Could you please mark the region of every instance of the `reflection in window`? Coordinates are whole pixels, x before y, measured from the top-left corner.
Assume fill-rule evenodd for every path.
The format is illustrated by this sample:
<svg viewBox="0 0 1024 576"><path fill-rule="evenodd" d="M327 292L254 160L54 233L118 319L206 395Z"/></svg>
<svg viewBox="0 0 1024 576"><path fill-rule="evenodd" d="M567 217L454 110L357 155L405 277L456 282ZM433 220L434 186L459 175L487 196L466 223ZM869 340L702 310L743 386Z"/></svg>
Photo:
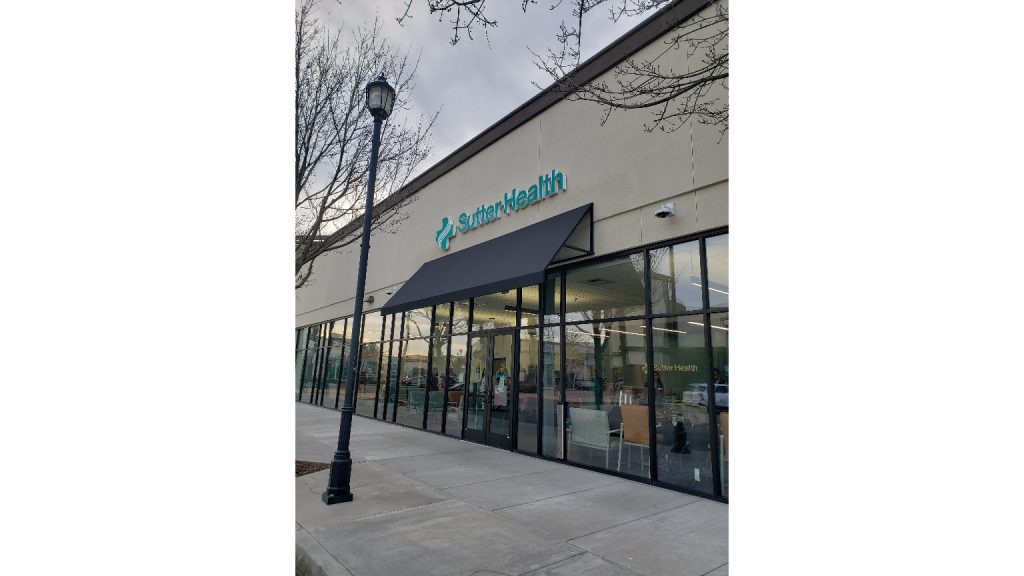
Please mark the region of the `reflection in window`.
<svg viewBox="0 0 1024 576"><path fill-rule="evenodd" d="M359 359L359 370L357 374L355 405L355 414L372 417L376 395L379 370L380 342L365 342L361 348L361 355Z"/></svg>
<svg viewBox="0 0 1024 576"><path fill-rule="evenodd" d="M296 400L300 400L301 396L303 361L306 353L302 350L298 350L296 353L295 376L296 396Z"/></svg>
<svg viewBox="0 0 1024 576"><path fill-rule="evenodd" d="M526 286L521 288L521 326L535 326L539 324L541 310L539 309L540 299L540 287L536 285Z"/></svg>
<svg viewBox="0 0 1024 576"><path fill-rule="evenodd" d="M311 402L314 380L313 378L314 374L315 363L317 348L310 348L305 351L304 366L304 372L302 380L301 393L301 400L304 402Z"/></svg>
<svg viewBox="0 0 1024 576"><path fill-rule="evenodd" d="M539 329L535 328L520 329L520 355L518 381L519 385L518 408L518 425L517 450L533 453L537 453L538 393L538 388L540 373L538 366L540 341Z"/></svg>
<svg viewBox="0 0 1024 576"><path fill-rule="evenodd" d="M654 314L700 310L703 305L699 241L693 241L650 251L651 279L651 306Z"/></svg>
<svg viewBox="0 0 1024 576"><path fill-rule="evenodd" d="M362 332L359 339L363 342L381 341L382 337L382 333L385 323L385 318L377 312L371 312L364 314L365 320L362 328Z"/></svg>
<svg viewBox="0 0 1024 576"><path fill-rule="evenodd" d="M705 239L706 246L708 277L709 305L713 307L727 307L729 294L728 263L728 234Z"/></svg>
<svg viewBox="0 0 1024 576"><path fill-rule="evenodd" d="M707 402L707 366L703 314L653 319L652 323L657 449L660 481L707 493L713 492L713 481L710 460L710 445Z"/></svg>
<svg viewBox="0 0 1024 576"><path fill-rule="evenodd" d="M543 288L545 293L544 314L544 324L556 324L560 322L561 318L561 292L560 281L561 275L559 272L547 273L546 282Z"/></svg>
<svg viewBox="0 0 1024 576"><path fill-rule="evenodd" d="M432 307L426 307L405 312L405 325L403 339L416 338L429 336L431 323Z"/></svg>
<svg viewBox="0 0 1024 576"><path fill-rule="evenodd" d="M450 333L450 315L451 307L450 303L442 303L435 306L434 329L434 335L446 335Z"/></svg>
<svg viewBox="0 0 1024 576"><path fill-rule="evenodd" d="M345 325L348 319L337 319L332 323L330 335L331 346L342 346L346 338Z"/></svg>
<svg viewBox="0 0 1024 576"><path fill-rule="evenodd" d="M452 324L451 333L458 334L467 333L469 330L469 300L454 302L454 312L452 320Z"/></svg>
<svg viewBox="0 0 1024 576"><path fill-rule="evenodd" d="M397 415L396 422L421 429L425 405L427 381L428 356L428 341L424 339L407 340L403 344L399 383Z"/></svg>
<svg viewBox="0 0 1024 576"><path fill-rule="evenodd" d="M430 340L431 360L430 371L427 378L427 430L441 433L444 402L444 390L442 386L444 381L445 365L448 343L448 337L437 337ZM447 306L438 306L439 311L442 307L447 308Z"/></svg>
<svg viewBox="0 0 1024 576"><path fill-rule="evenodd" d="M446 416L445 433L450 436L461 437L463 404L464 404L466 364L467 356L467 335L452 336L449 371L445 382L448 389L448 397L446 409Z"/></svg>
<svg viewBox="0 0 1024 576"><path fill-rule="evenodd" d="M547 456L561 458L563 450L562 441L562 406L560 402L561 372L561 329L558 325L544 328L543 343L544 348L543 353L543 413L542 446L543 454Z"/></svg>
<svg viewBox="0 0 1024 576"><path fill-rule="evenodd" d="M569 416L567 456L570 461L649 478L649 415L647 407L646 342L644 320L632 320L567 326L565 351L567 375L565 385Z"/></svg>
<svg viewBox="0 0 1024 576"><path fill-rule="evenodd" d="M473 331L510 327L514 327L516 320L516 290L512 289L488 295L474 298L473 321Z"/></svg>
<svg viewBox="0 0 1024 576"><path fill-rule="evenodd" d="M644 276L644 258L642 252L625 257L566 271L566 321L584 321L629 316L643 315L645 311Z"/></svg>
<svg viewBox="0 0 1024 576"><path fill-rule="evenodd" d="M729 418L728 407L729 390L728 331L728 313L717 313L711 315L712 367L712 381L715 385L715 400L718 423L719 460L721 475L721 488L723 496L728 497L729 431Z"/></svg>
<svg viewBox="0 0 1024 576"><path fill-rule="evenodd" d="M388 371L387 374L387 395L383 410L379 415L381 418L392 422L395 414L399 375L399 354L401 341L397 341L390 342Z"/></svg>
<svg viewBox="0 0 1024 576"><path fill-rule="evenodd" d="M319 334L322 328L322 325L319 324L308 327L307 336L307 341L306 348L314 348L318 346Z"/></svg>
<svg viewBox="0 0 1024 576"><path fill-rule="evenodd" d="M323 391L321 404L325 407L336 408L335 403L337 399L339 386L344 386L344 382L340 381L342 349L339 345L325 350L327 355L322 387ZM340 320L337 324L341 324Z"/></svg>

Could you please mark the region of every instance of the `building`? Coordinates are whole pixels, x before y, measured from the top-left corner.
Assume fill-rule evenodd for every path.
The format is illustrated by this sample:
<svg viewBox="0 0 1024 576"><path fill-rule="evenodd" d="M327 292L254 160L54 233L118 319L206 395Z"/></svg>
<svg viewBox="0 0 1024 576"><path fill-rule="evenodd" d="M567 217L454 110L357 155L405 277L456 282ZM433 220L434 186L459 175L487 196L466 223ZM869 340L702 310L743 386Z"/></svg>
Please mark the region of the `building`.
<svg viewBox="0 0 1024 576"><path fill-rule="evenodd" d="M349 355L359 353L355 414L598 470L724 501L728 500L728 137L693 120L675 132L643 132L649 111L618 111L602 126L603 108L594 104L567 101L547 90L534 97L378 205L377 210L405 210L399 230L371 234L362 342L357 351L350 339L359 243L320 259L310 285L296 292L296 399L332 408L341 407ZM658 52L673 24L703 8L704 2L683 1L659 12L577 68L582 78L610 78L612 66L628 57ZM679 49L675 66L686 67L686 52Z"/></svg>

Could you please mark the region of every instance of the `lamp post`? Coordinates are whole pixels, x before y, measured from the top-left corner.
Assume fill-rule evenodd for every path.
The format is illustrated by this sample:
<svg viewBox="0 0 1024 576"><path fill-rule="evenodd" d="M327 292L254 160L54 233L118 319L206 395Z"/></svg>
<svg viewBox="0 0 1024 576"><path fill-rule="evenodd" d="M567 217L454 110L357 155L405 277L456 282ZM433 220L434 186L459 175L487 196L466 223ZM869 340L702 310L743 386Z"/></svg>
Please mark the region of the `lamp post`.
<svg viewBox="0 0 1024 576"><path fill-rule="evenodd" d="M360 253L351 336L354 350L349 359L349 369L345 387L345 399L342 407L338 446L331 463L328 487L322 495L323 502L328 505L351 501L353 497L350 488L352 462L349 448L352 418L354 410L354 390L359 347L363 304L375 182L382 121L391 113L395 98L395 91L382 74L377 79L369 83L366 88L367 106L373 117L373 128L369 169Z"/></svg>

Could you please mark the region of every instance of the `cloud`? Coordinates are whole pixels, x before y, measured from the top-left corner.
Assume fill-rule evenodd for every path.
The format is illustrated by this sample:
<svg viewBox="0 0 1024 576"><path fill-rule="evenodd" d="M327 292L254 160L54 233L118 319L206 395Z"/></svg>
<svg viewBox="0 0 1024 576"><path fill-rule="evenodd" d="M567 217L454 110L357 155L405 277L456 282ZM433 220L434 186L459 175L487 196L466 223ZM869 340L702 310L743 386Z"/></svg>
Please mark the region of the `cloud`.
<svg viewBox="0 0 1024 576"><path fill-rule="evenodd" d="M433 132L434 144L431 156L421 164L418 172L424 171L538 93L533 82L545 87L551 80L534 66L528 47L539 53L556 44L555 35L562 20L572 21L567 2L552 12L545 3L532 4L524 14L519 1L505 1L487 5L488 16L499 23L485 35L481 29L476 31L472 40L462 34L459 43L453 47L449 42L452 32L449 16L430 15L426 0L413 0L411 18L400 25L395 21L405 9L403 0L344 0L340 1L324 0L320 7L320 17L334 29L354 30L358 26L371 24L375 16L380 17L385 35L395 44L403 48L411 47L414 53L422 51L416 86L412 100L414 113L427 115L442 109ZM611 22L605 11L598 9L585 19L583 57L588 58L640 22L643 17L623 18L617 23Z"/></svg>

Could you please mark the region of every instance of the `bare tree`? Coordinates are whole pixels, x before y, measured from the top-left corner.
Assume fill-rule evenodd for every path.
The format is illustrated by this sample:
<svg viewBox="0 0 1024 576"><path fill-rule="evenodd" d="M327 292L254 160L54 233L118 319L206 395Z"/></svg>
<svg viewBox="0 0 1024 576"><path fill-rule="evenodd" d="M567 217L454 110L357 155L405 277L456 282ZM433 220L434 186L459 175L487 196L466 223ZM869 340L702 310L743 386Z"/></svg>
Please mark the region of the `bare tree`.
<svg viewBox="0 0 1024 576"><path fill-rule="evenodd" d="M628 59L614 69L611 82L602 80L589 82L578 81L573 72L581 63L584 16L601 7L607 9L609 18L614 22L625 16L636 16L667 8L680 0L552 0L549 10L557 10L567 3L571 18L569 25L563 20L555 37L555 44L540 53L531 50L536 65L552 78L552 90L566 94L568 99L595 102L604 106L603 124L614 110L649 109L652 118L644 127L649 132L657 129L671 132L683 126L692 118L704 124L717 126L724 135L728 128L728 102L725 96L729 74L728 33L728 8L724 0L711 0L709 9L675 26L663 42L663 47L650 57ZM449 15L453 33L451 43L456 44L464 32L472 41L474 29L488 30L497 27L497 21L486 16L486 0L425 0L431 15ZM666 57L680 49L686 49L687 70L675 69ZM397 19L400 24L409 17L414 0L405 0L405 12ZM520 0L524 12L538 0Z"/></svg>
<svg viewBox="0 0 1024 576"><path fill-rule="evenodd" d="M333 32L315 16L318 0L303 0L296 13L295 74L295 288L308 283L316 259L329 252L343 248L359 239L361 232L343 226L362 214L366 191L372 131L372 118L365 110L365 85L382 72L396 91L396 101L392 113L382 126L375 197L382 199L400 189L431 150L430 131L438 115L409 119L410 97L419 60L412 58L410 52L397 50L382 35L380 23L353 31L350 40L343 42L341 31ZM401 205L374 215L373 230L393 230L406 216Z"/></svg>

